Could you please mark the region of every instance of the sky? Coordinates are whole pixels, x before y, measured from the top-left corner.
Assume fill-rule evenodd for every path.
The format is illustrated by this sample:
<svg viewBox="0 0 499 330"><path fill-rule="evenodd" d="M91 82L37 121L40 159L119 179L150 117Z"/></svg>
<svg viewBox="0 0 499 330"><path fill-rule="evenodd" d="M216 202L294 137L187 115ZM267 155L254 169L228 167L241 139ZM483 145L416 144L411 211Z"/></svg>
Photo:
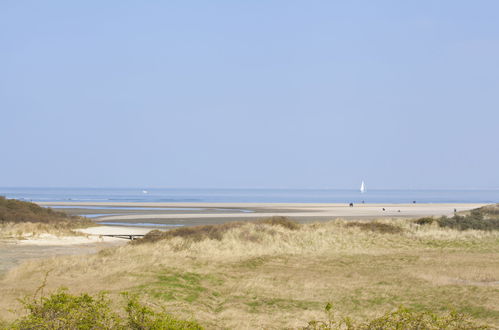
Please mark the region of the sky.
<svg viewBox="0 0 499 330"><path fill-rule="evenodd" d="M0 0L0 186L15 187L308 188L358 188L362 179L370 189L414 189L499 188L499 1L422 0L418 1L123 1L36 1Z"/></svg>

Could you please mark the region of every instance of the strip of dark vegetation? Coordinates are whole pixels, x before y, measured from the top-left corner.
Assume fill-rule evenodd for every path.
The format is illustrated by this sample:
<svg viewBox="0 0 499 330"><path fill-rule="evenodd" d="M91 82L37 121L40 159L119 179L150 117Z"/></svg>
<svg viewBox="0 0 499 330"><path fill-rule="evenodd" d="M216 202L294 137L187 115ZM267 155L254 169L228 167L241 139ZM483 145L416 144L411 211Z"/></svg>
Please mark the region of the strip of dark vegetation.
<svg viewBox="0 0 499 330"><path fill-rule="evenodd" d="M93 222L85 217L74 216L70 216L62 212L55 211L50 208L44 208L34 203L12 199L7 199L0 195L0 223L20 223L25 222L55 224L64 224L77 226L81 227L82 226L93 224Z"/></svg>
<svg viewBox="0 0 499 330"><path fill-rule="evenodd" d="M364 231L367 231L390 234L395 234L403 232L403 229L395 225L376 222L368 221L370 222L349 222L345 225L348 227L357 227Z"/></svg>
<svg viewBox="0 0 499 330"><path fill-rule="evenodd" d="M454 229L463 231L472 229L475 230L484 230L486 231L499 230L499 204L497 204L475 209L465 214L456 214L450 218L445 216L437 218L427 217L421 218L416 220L415 223L422 225L431 224L435 222L441 227Z"/></svg>
<svg viewBox="0 0 499 330"><path fill-rule="evenodd" d="M155 230L148 233L142 238L131 242L134 244L138 244L154 242L162 240L169 239L176 237L182 237L196 242L208 239L217 240L221 240L226 232L232 229L240 227L248 223L240 221L238 222L231 222L213 225L207 225L188 227L182 227L167 231L163 231ZM266 218L250 222L256 224L266 224L272 226L280 226L292 230L298 229L300 225L286 217L278 216Z"/></svg>

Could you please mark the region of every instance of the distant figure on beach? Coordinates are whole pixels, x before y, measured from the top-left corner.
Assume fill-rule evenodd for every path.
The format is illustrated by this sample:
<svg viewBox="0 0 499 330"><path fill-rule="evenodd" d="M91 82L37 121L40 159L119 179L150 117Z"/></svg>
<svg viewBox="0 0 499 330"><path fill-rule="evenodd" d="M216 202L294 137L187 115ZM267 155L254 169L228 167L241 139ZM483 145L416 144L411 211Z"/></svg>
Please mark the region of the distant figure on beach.
<svg viewBox="0 0 499 330"><path fill-rule="evenodd" d="M365 203L363 199L362 202L363 205Z"/></svg>
<svg viewBox="0 0 499 330"><path fill-rule="evenodd" d="M413 204L416 204L416 201L414 199Z"/></svg>
<svg viewBox="0 0 499 330"><path fill-rule="evenodd" d="M349 206L352 207L353 207L353 203L350 203Z"/></svg>
<svg viewBox="0 0 499 330"><path fill-rule="evenodd" d="M458 212L457 211L456 207L455 209L454 207L454 213Z"/></svg>
<svg viewBox="0 0 499 330"><path fill-rule="evenodd" d="M385 208L382 208L383 211L385 211Z"/></svg>

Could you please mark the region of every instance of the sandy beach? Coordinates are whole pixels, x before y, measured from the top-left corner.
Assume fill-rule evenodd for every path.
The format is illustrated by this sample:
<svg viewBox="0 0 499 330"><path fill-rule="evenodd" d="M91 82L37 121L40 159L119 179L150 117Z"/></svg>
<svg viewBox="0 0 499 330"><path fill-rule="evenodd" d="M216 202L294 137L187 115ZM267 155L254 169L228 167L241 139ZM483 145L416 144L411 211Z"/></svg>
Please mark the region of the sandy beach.
<svg viewBox="0 0 499 330"><path fill-rule="evenodd" d="M302 223L331 220L336 218L353 219L400 218L413 218L427 216L451 216L455 211L460 212L486 205L476 203L444 204L356 204L352 207L347 204L303 203L156 203L64 202L37 203L42 206L56 207L64 207L59 210L72 214L79 214L92 213L100 215L94 219L98 223L122 225L131 224L148 226L159 225L182 225L186 226L208 224L214 224L232 221L254 220L260 218L275 216L285 216Z"/></svg>

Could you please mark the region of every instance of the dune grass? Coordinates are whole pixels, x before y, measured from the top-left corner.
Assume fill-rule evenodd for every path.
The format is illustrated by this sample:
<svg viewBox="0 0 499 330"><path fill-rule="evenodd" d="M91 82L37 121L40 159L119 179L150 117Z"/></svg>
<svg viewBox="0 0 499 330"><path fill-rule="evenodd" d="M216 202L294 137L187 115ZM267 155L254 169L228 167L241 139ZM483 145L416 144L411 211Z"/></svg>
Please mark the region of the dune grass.
<svg viewBox="0 0 499 330"><path fill-rule="evenodd" d="M74 216L70 216L62 212L56 211L50 208L41 207L34 203L10 199L0 196L0 238L18 238L23 237L38 236L42 234L51 234L59 236L67 236L80 235L72 230L76 228L84 228L90 226L95 226L95 223L84 217Z"/></svg>
<svg viewBox="0 0 499 330"><path fill-rule="evenodd" d="M40 275L51 269L46 288L52 291L63 285L76 292L96 293L106 289L111 297L124 290L142 295L149 302L163 307L184 319L194 319L207 328L294 328L307 326L309 321L323 318L323 308L327 302L332 302L337 312L360 322L378 317L403 305L416 312L447 313L452 310L470 315L476 321L499 327L499 231L469 230L463 231L439 226L435 223L421 225L409 220L381 220L373 222L351 222L336 220L325 223L282 225L288 221L274 219L253 223L224 224L216 228L200 228L168 234L160 240L153 239L121 247L103 250L95 255L59 257L41 261L28 262L10 271L0 282L0 309L3 317L9 319L15 317L6 310L17 307L16 298L34 291L40 283Z"/></svg>
<svg viewBox="0 0 499 330"><path fill-rule="evenodd" d="M486 231L499 230L499 204L490 205L469 211L463 212L460 214L455 214L451 217L444 216L435 218L433 217L426 217L415 220L415 223L421 225L425 225L433 223L437 223L439 227L450 228L462 231L469 230L484 230Z"/></svg>

